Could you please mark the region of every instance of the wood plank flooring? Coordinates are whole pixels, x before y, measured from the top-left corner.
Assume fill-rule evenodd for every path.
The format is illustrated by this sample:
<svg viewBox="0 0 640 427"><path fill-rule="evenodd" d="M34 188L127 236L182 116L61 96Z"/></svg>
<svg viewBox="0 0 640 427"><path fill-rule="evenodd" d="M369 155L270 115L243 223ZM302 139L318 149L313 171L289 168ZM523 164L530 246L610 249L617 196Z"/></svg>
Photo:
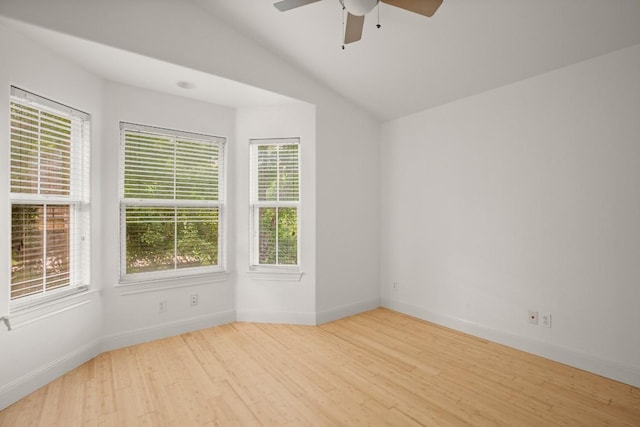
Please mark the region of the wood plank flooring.
<svg viewBox="0 0 640 427"><path fill-rule="evenodd" d="M0 426L250 426L257 425L280 426L353 426L357 425L430 426L640 426L640 389L629 386L385 309L378 309L317 327L265 324L235 323L104 353L0 412Z"/></svg>

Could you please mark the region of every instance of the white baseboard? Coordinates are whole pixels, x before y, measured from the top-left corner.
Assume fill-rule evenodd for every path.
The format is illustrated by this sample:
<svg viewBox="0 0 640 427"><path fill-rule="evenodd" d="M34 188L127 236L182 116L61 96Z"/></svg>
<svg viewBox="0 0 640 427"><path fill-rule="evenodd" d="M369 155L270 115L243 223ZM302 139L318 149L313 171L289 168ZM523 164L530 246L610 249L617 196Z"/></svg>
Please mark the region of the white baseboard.
<svg viewBox="0 0 640 427"><path fill-rule="evenodd" d="M254 311L240 310L236 312L236 321L242 322L265 323L293 324L300 325L315 325L316 317L315 312L274 312Z"/></svg>
<svg viewBox="0 0 640 427"><path fill-rule="evenodd" d="M155 340L216 326L232 322L236 320L236 313L232 310L221 312L155 325L150 327L140 328L112 335L106 336L102 338L102 352L108 351Z"/></svg>
<svg viewBox="0 0 640 427"><path fill-rule="evenodd" d="M498 343L580 369L640 388L640 370L631 366L621 364L617 362L598 358L573 349L514 335L465 320L448 316L408 304L383 297L381 304L384 307L431 322Z"/></svg>
<svg viewBox="0 0 640 427"><path fill-rule="evenodd" d="M75 368L97 356L101 351L101 342L99 338L87 344L78 348L73 351L14 380L7 384L0 386L0 410L5 408L45 385Z"/></svg>
<svg viewBox="0 0 640 427"><path fill-rule="evenodd" d="M380 307L380 298L376 298L371 300L358 302L358 303L343 306L329 310L318 312L316 314L316 324L320 325L326 323L350 316Z"/></svg>

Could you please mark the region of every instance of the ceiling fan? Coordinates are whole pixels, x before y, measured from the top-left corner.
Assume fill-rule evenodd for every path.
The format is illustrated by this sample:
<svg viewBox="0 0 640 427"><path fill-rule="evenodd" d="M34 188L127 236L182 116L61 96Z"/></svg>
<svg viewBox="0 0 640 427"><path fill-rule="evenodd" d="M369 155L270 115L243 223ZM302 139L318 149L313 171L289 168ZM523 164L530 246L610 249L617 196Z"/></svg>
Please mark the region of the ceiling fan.
<svg viewBox="0 0 640 427"><path fill-rule="evenodd" d="M433 16L436 11L444 0L339 0L343 7L348 12L344 36L344 44L348 44L360 40L362 36L365 15L371 11L381 2L412 12L429 17ZM282 12L317 2L322 0L280 0L273 5Z"/></svg>

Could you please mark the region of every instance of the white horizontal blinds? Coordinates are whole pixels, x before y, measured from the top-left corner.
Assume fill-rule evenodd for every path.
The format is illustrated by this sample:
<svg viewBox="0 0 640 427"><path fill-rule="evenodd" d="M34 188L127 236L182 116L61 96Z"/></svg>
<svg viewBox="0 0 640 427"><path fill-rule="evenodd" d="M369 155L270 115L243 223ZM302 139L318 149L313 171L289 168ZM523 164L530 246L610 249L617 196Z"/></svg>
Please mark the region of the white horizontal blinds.
<svg viewBox="0 0 640 427"><path fill-rule="evenodd" d="M10 182L11 214L11 299L16 301L16 306L30 303L35 297L40 298L55 291L76 289L87 285L89 274L89 244L88 240L89 220L89 115L22 90L12 87L10 110L11 177Z"/></svg>
<svg viewBox="0 0 640 427"><path fill-rule="evenodd" d="M253 247L253 264L260 265L298 265L298 225L300 194L299 181L300 174L299 139L286 139L282 140L252 140L252 193L254 238Z"/></svg>
<svg viewBox="0 0 640 427"><path fill-rule="evenodd" d="M186 200L220 200L220 183L221 159L220 146L207 141L190 140L182 138L177 141L176 148L176 178L175 195L177 199Z"/></svg>
<svg viewBox="0 0 640 427"><path fill-rule="evenodd" d="M218 138L204 140L152 133L124 128L125 147L124 172L124 198L198 200L221 201L220 183L223 157L222 152L223 142Z"/></svg>
<svg viewBox="0 0 640 427"><path fill-rule="evenodd" d="M257 197L258 201L288 201L299 202L299 144L272 144L256 144L255 154L257 155L256 163L257 167Z"/></svg>
<svg viewBox="0 0 640 427"><path fill-rule="evenodd" d="M124 276L133 274L202 268L222 269L222 227L220 226L224 201L223 181L224 151L225 139L221 138L126 123L121 123L123 147L121 190L121 198L123 230L123 252L122 271Z"/></svg>
<svg viewBox="0 0 640 427"><path fill-rule="evenodd" d="M299 144L279 145L278 156L279 171L278 176L278 195L279 201L290 201L299 202Z"/></svg>
<svg viewBox="0 0 640 427"><path fill-rule="evenodd" d="M11 158L12 162L11 191L17 193L46 194L68 196L71 190L71 120L67 118L21 104L17 102L11 102L11 141L12 145Z"/></svg>
<svg viewBox="0 0 640 427"><path fill-rule="evenodd" d="M44 230L42 226L45 218L43 205L12 205L11 231L12 235L11 284L11 299L40 293L44 290L45 280L43 272L43 263L45 250L44 239Z"/></svg>
<svg viewBox="0 0 640 427"><path fill-rule="evenodd" d="M257 201L274 201L278 200L278 156L277 145L272 145L256 144L254 147L254 156L256 156L254 163L256 168L255 175L257 190Z"/></svg>
<svg viewBox="0 0 640 427"><path fill-rule="evenodd" d="M13 299L65 287L71 284L70 205L57 205L13 204L12 209L12 277L11 298Z"/></svg>
<svg viewBox="0 0 640 427"><path fill-rule="evenodd" d="M149 133L125 130L124 194L126 198L140 198L173 199L175 192L175 173L174 169L175 141L169 138Z"/></svg>

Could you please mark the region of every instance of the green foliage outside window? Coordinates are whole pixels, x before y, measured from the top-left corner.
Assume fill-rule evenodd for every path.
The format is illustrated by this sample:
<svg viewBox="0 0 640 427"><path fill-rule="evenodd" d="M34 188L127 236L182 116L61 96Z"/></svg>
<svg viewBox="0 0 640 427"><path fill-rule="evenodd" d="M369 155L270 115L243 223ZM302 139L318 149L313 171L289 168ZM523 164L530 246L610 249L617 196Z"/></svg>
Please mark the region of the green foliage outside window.
<svg viewBox="0 0 640 427"><path fill-rule="evenodd" d="M72 124L70 119L20 102L10 102L11 182L11 193L31 199L29 203L14 202L11 206L11 300L70 285L70 226L71 210L69 204L48 204L44 196L54 196L63 201L71 195L71 154Z"/></svg>
<svg viewBox="0 0 640 427"><path fill-rule="evenodd" d="M125 209L126 269L127 274L219 265L219 225L220 207L206 205L220 200L220 188L221 146L208 140L187 139L136 131L126 130L125 134L124 195L127 205ZM179 201L187 201L195 203L194 207L179 206ZM152 205L134 202L137 200L154 200Z"/></svg>
<svg viewBox="0 0 640 427"><path fill-rule="evenodd" d="M276 264L289 265L297 265L297 208L259 208L259 260L260 264L272 265Z"/></svg>
<svg viewBox="0 0 640 427"><path fill-rule="evenodd" d="M256 201L265 205L257 208L258 224L257 260L260 265L298 265L298 207L296 206L299 201L299 144L275 144L265 143L254 146L257 170L255 171Z"/></svg>
<svg viewBox="0 0 640 427"><path fill-rule="evenodd" d="M211 266L218 264L218 208L169 208L129 207L126 211L126 252L127 274L136 273L194 267Z"/></svg>

